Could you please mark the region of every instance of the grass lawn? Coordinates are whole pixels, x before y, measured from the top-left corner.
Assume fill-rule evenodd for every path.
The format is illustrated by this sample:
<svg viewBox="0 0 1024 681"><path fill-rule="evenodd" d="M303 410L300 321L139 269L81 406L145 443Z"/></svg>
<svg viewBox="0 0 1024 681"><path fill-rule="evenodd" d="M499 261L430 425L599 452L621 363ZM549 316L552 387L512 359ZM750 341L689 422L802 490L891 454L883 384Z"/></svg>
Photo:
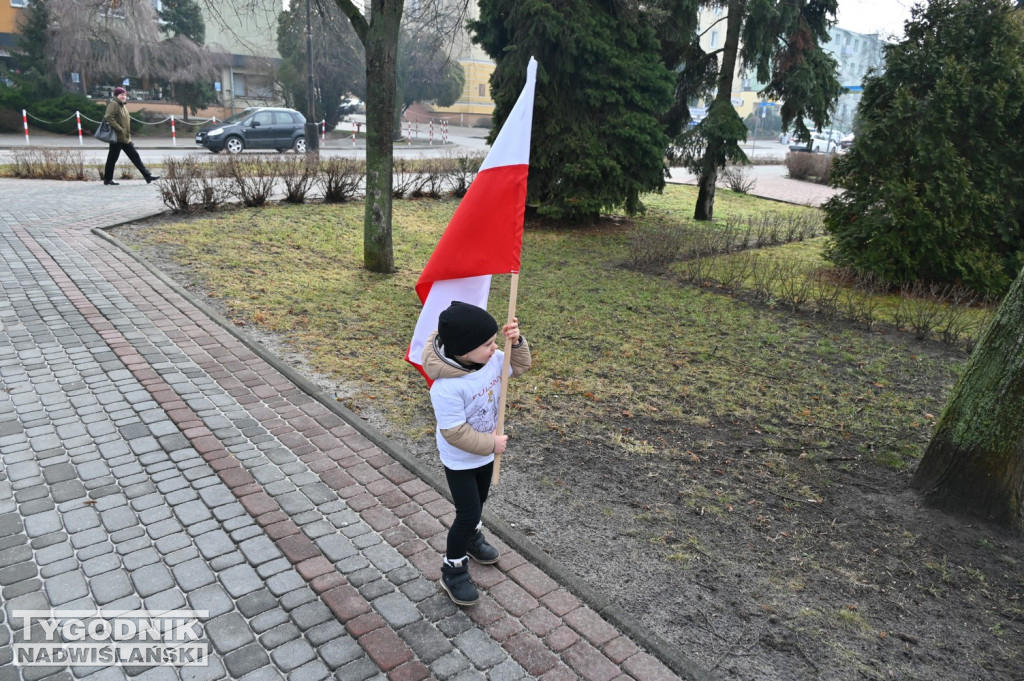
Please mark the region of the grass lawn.
<svg viewBox="0 0 1024 681"><path fill-rule="evenodd" d="M536 425L567 434L577 429L641 453L658 447L623 431L618 419L635 417L711 429L721 422L742 423L763 435L764 445L820 455L849 440L894 466L906 466L915 459L943 402L944 390L921 395L906 391L909 383L952 384L957 367L947 350L926 344L917 349L898 333L869 334L844 323L826 323L684 285L672 276L650 276L626 268L632 231L647 224L683 221L693 206L694 188L670 185L663 196L649 197L649 213L636 221L612 218L592 228L556 229L528 225L525 233L518 310L523 330L535 348L537 369L510 391L509 425ZM402 360L420 307L412 286L457 205L456 200L395 202L394 231L396 275L373 274L362 269L362 204L289 206L233 211L162 226L148 237L172 251L237 322L260 325L281 335L312 358L317 370L365 383L350 405L358 409L371 404L411 438L429 430L429 404L419 375ZM722 191L717 204L717 219L741 221L761 210L815 211L805 207L785 207L745 195ZM765 250L818 265L822 239ZM497 276L492 288L491 313L500 320L506 315L508 278Z"/></svg>

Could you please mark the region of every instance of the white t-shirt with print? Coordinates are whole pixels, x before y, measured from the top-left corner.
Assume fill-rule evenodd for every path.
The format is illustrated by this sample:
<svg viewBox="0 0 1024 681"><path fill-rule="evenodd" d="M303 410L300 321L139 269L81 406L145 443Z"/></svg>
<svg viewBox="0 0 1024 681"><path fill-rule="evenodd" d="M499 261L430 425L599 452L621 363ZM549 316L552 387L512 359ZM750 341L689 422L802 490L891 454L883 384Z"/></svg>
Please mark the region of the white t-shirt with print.
<svg viewBox="0 0 1024 681"><path fill-rule="evenodd" d="M496 351L487 364L478 370L459 377L437 379L429 389L437 423L436 440L442 463L449 469L458 470L477 468L493 461L494 455L481 456L456 448L445 440L441 431L467 423L475 430L486 433L493 433L497 426L498 409L500 394L500 378L504 352Z"/></svg>

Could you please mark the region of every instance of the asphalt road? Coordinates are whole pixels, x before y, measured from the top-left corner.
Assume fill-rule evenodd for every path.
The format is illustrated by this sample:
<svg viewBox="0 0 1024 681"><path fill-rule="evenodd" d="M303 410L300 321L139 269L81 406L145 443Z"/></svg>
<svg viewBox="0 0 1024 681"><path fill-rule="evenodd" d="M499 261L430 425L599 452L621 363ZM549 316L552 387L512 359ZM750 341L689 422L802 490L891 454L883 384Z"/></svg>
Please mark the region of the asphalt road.
<svg viewBox="0 0 1024 681"><path fill-rule="evenodd" d="M436 125L432 135L426 123L413 128L410 141L396 142L394 148L395 158L418 158L462 154L487 150L486 129L450 126L445 139ZM30 127L28 139L22 134L0 134L0 163L11 163L13 159L12 151L18 149L49 147L62 147L81 150L85 162L90 165L101 164L105 161L108 146L85 134L82 139L35 130ZM167 157L178 158L192 154L211 159L218 157L195 143L192 134L180 134L173 140L169 137L136 136L134 142L144 162L154 165ZM358 137L353 141L351 137L352 123L346 122L330 133L321 144L320 155L362 158L365 154L365 138ZM789 150L787 145L780 144L773 138L744 143L743 150L753 159L782 161ZM266 153L273 150L248 150L242 153ZM403 136L409 128L403 127ZM365 130L365 125L361 123L361 130Z"/></svg>

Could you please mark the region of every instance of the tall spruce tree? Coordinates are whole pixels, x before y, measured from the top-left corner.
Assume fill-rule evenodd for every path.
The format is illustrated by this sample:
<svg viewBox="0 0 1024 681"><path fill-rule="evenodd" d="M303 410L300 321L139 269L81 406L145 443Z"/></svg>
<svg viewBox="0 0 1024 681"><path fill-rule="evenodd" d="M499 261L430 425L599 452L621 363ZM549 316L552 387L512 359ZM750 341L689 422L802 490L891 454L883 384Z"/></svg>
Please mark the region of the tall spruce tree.
<svg viewBox="0 0 1024 681"><path fill-rule="evenodd" d="M836 263L873 273L893 284L909 281L958 282L983 293L1002 295L1024 265L1024 169L1019 160L1024 141L1024 32L1020 10L1009 0L933 0L928 6L915 9L905 28L906 40L885 49L885 72L867 77L858 113L859 127L856 144L834 167L833 183L846 190L825 205L826 225L833 238L829 257Z"/></svg>
<svg viewBox="0 0 1024 681"><path fill-rule="evenodd" d="M683 151L683 163L697 176L699 189L694 218L700 220L713 219L715 191L719 171L728 162L743 162L747 160L739 145L746 139L747 129L731 104L733 80L737 67L753 70L758 81L767 84L760 94L766 98L783 102L780 113L783 127L793 125L803 138L809 139L810 133L803 120L809 117L819 129L826 125L841 93L836 62L821 46L826 40L837 9L837 0L710 0L704 4L725 7L725 39L722 48L708 52L692 48L689 60L677 65L684 72L688 69L694 72L692 96L701 96L710 59L717 65L717 87L705 119L692 129L683 132L676 141Z"/></svg>
<svg viewBox="0 0 1024 681"><path fill-rule="evenodd" d="M600 0L538 0L524 4L515 0L480 0L480 19L468 22L473 38L498 64L491 78L491 94L495 104L493 138L510 112L521 89L530 56L536 57L539 66L534 111L528 201L542 216L575 221L592 221L603 211L622 207L630 214L642 211L641 194L664 187L664 153L669 140L659 116L671 108L674 76L661 60L655 31L636 5Z"/></svg>

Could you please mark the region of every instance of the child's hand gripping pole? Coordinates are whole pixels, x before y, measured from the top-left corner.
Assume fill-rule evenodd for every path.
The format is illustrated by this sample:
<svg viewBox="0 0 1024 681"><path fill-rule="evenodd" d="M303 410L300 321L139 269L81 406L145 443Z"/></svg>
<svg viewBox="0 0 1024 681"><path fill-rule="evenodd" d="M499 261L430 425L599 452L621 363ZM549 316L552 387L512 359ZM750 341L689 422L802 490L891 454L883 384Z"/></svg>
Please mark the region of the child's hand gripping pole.
<svg viewBox="0 0 1024 681"><path fill-rule="evenodd" d="M506 340L503 348L504 352L503 363L501 371L501 384L496 434L504 435L504 423L511 355L511 346ZM519 272L513 272L511 277L507 324L512 324L515 320L515 314ZM492 485L499 483L501 453L495 453L492 475Z"/></svg>

